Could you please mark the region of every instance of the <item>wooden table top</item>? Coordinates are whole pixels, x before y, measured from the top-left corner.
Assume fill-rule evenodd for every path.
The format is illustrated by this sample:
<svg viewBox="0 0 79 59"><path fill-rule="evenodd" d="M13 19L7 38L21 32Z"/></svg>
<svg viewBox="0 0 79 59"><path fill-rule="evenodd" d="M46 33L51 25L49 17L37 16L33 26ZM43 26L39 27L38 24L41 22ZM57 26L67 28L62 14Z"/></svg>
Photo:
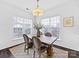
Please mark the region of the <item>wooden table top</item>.
<svg viewBox="0 0 79 59"><path fill-rule="evenodd" d="M52 45L52 41L53 42L58 38L56 37L55 37L51 36L53 37L48 37L44 35L41 35L39 38L41 42L43 42L50 45L51 43ZM36 35L28 35L29 38L31 38Z"/></svg>

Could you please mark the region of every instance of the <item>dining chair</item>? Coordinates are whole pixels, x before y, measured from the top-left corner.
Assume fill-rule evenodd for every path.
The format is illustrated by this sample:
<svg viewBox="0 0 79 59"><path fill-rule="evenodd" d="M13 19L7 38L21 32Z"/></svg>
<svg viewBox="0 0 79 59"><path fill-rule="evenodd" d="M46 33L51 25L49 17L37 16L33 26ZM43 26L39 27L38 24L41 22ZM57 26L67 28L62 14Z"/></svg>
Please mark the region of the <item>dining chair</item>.
<svg viewBox="0 0 79 59"><path fill-rule="evenodd" d="M47 32L46 31L45 36L50 37L53 35L49 32Z"/></svg>
<svg viewBox="0 0 79 59"><path fill-rule="evenodd" d="M33 44L32 40L25 34L23 34L24 39L25 43L24 50L25 53L27 49L27 54L29 54L29 49L32 48Z"/></svg>
<svg viewBox="0 0 79 59"><path fill-rule="evenodd" d="M46 45L42 45L42 44L38 37L34 36L32 38L34 46L34 52L33 57L35 57L35 53L37 52L39 56L40 59L42 53L46 51L47 51L47 46Z"/></svg>

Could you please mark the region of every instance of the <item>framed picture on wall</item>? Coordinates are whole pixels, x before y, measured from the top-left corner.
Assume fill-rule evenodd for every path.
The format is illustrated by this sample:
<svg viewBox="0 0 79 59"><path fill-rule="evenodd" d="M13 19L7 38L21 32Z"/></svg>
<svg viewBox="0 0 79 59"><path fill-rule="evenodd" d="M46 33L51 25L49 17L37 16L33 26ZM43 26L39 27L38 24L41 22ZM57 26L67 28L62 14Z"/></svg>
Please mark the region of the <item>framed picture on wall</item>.
<svg viewBox="0 0 79 59"><path fill-rule="evenodd" d="M65 27L72 27L74 22L74 21L73 17L64 17L63 22Z"/></svg>

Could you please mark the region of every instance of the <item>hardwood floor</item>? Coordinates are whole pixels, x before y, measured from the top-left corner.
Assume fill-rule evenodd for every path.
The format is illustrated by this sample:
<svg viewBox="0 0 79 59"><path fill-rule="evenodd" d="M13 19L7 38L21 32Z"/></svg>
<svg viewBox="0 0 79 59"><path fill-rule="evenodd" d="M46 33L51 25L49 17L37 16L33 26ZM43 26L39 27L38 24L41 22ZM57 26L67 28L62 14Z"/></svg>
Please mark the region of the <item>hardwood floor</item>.
<svg viewBox="0 0 79 59"><path fill-rule="evenodd" d="M79 52L77 51L71 50L69 51L68 52L68 57L71 58L79 58Z"/></svg>
<svg viewBox="0 0 79 59"><path fill-rule="evenodd" d="M33 58L33 49L30 49L30 51L28 55L27 52L24 52L24 45L22 45L24 44L20 45L10 49L11 53L16 57L14 58ZM53 49L54 53L53 51L54 54L50 57L53 58L68 58L68 51L67 51L60 49L54 47ZM46 53L47 52L43 53L41 57L44 58L49 58ZM38 54L36 52L36 57L34 58L38 58Z"/></svg>
<svg viewBox="0 0 79 59"><path fill-rule="evenodd" d="M0 58L34 58L32 57L33 53L32 55L33 52L33 49L30 49L30 54L28 56L28 54L24 52L24 45L22 44L20 45L18 45L14 47L5 49L4 50L0 50ZM53 54L52 58L79 58L79 52L77 51L65 49L57 46L54 46L53 51L54 49L54 56ZM45 52L43 57L42 55L42 58L49 58L48 55L47 57ZM37 55L37 54L36 53L36 55ZM36 56L36 58L37 58L37 57Z"/></svg>
<svg viewBox="0 0 79 59"><path fill-rule="evenodd" d="M54 45L54 47L56 47L60 49L62 49L66 51L68 51L68 58L79 58L79 51L77 51L67 48L60 46Z"/></svg>
<svg viewBox="0 0 79 59"><path fill-rule="evenodd" d="M5 50L1 50L0 53L0 58L14 58L14 57L10 51L8 50L10 49L3 49Z"/></svg>

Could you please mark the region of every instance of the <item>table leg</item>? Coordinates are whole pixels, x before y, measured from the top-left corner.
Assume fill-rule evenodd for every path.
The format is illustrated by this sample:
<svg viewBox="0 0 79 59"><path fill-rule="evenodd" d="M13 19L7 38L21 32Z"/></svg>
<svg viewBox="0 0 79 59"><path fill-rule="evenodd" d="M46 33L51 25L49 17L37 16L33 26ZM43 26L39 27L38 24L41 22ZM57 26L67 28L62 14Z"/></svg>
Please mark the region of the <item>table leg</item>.
<svg viewBox="0 0 79 59"><path fill-rule="evenodd" d="M48 45L47 52L47 56L52 56L53 52L52 46L50 45Z"/></svg>

